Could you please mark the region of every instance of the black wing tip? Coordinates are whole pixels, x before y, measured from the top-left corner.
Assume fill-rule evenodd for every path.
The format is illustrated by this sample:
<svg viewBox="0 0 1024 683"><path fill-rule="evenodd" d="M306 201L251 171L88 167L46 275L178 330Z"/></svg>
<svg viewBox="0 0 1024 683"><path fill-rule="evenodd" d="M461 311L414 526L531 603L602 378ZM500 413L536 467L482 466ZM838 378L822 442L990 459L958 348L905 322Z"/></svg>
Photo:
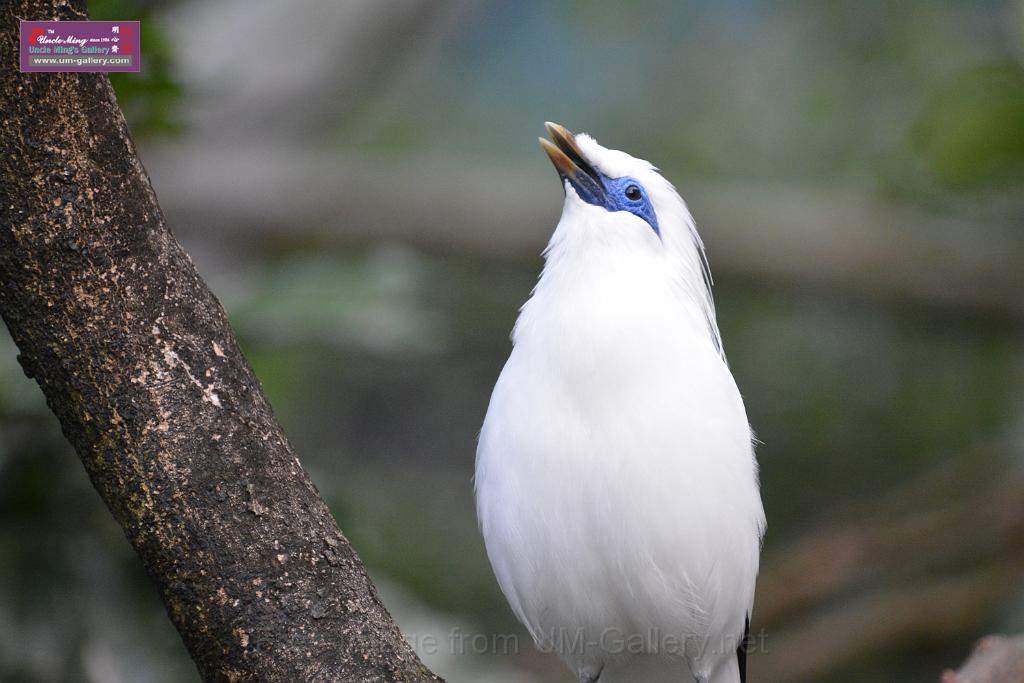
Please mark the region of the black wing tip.
<svg viewBox="0 0 1024 683"><path fill-rule="evenodd" d="M746 616L745 625L743 636L737 647L737 657L740 680L741 683L746 683L746 663L749 644L749 634L750 626L749 615Z"/></svg>

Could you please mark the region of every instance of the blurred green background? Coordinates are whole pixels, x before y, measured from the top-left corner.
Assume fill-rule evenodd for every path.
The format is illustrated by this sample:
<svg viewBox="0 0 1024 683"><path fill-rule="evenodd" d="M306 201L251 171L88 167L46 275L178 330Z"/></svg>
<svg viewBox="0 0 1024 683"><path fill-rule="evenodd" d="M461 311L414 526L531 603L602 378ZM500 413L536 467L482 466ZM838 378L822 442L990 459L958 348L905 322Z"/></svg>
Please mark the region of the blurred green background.
<svg viewBox="0 0 1024 683"><path fill-rule="evenodd" d="M559 215L562 191L535 139L549 119L656 163L687 198L708 246L724 343L758 437L768 532L754 620L766 646L751 659L756 681L934 681L984 633L1024 629L1024 2L762 0L518 3L479 0L142 2L105 0L90 3L92 18L142 18L143 74L117 74L115 86L170 224L222 302L294 446L384 594L385 602L428 663L451 681L570 682L555 657L535 652L496 589L475 524L471 482L476 434L494 381L509 350L508 332L539 271L541 250ZM130 547L90 486L34 383L22 376L6 330L0 344L0 681L168 682L199 680ZM517 647L492 647L494 634L515 634Z"/></svg>

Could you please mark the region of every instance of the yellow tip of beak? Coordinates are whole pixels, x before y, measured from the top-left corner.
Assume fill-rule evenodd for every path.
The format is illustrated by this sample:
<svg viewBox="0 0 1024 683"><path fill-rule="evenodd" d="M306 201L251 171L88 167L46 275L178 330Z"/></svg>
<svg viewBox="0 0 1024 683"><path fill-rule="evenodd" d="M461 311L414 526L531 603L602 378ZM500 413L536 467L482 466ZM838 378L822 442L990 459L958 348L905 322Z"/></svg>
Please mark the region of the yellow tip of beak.
<svg viewBox="0 0 1024 683"><path fill-rule="evenodd" d="M545 138L538 138L541 146L544 150L559 173L568 175L572 173L576 170L576 165L560 148Z"/></svg>
<svg viewBox="0 0 1024 683"><path fill-rule="evenodd" d="M577 144L573 133L563 126L552 122L545 122L544 126L551 138L552 142L571 158L576 159L582 159L583 157Z"/></svg>
<svg viewBox="0 0 1024 683"><path fill-rule="evenodd" d="M577 144L573 133L563 126L552 122L545 122L544 126L551 138L550 143L547 139L540 138L541 145L558 171L564 174L570 175L575 172L579 172L581 166L589 168Z"/></svg>
<svg viewBox="0 0 1024 683"><path fill-rule="evenodd" d="M565 127L546 121L545 127L551 137L551 141L539 137L540 144L563 180L563 188L567 189L565 181L572 185L578 195L591 204L603 205L607 204L607 193L600 173L587 160L578 146L574 135Z"/></svg>
<svg viewBox="0 0 1024 683"><path fill-rule="evenodd" d="M549 121L544 123L544 127L552 137L559 136L569 139L573 138L572 133L562 125Z"/></svg>

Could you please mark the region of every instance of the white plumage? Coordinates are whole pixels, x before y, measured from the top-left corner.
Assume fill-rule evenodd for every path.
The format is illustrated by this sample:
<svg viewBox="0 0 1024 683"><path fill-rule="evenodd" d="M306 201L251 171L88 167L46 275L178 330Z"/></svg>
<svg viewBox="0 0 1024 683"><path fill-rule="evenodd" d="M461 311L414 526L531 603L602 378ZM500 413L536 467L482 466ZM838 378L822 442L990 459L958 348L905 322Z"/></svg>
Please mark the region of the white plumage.
<svg viewBox="0 0 1024 683"><path fill-rule="evenodd" d="M650 164L549 124L555 144L545 147L563 178L566 194L562 215L545 253L545 269L512 330L513 350L495 386L480 436L475 477L478 514L490 561L511 608L541 647L553 649L583 681L650 683L690 681L736 683L741 680L737 652L751 610L764 520L750 430L741 397L722 353L701 243L683 200ZM641 210L617 210L630 202L605 196L622 177L640 186L655 218L646 220ZM601 184L596 201L584 173Z"/></svg>

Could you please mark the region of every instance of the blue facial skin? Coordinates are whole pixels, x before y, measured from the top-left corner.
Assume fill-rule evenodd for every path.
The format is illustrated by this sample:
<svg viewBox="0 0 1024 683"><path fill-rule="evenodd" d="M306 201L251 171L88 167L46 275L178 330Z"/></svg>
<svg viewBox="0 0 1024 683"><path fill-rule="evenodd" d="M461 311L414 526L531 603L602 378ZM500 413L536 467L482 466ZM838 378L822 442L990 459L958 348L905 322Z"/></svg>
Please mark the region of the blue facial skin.
<svg viewBox="0 0 1024 683"><path fill-rule="evenodd" d="M646 221L660 238L660 230L655 212L645 189L636 179L628 176L611 178L596 172L592 174L580 169L572 175L562 175L573 187L580 198L587 203L604 208L609 211L626 211Z"/></svg>

